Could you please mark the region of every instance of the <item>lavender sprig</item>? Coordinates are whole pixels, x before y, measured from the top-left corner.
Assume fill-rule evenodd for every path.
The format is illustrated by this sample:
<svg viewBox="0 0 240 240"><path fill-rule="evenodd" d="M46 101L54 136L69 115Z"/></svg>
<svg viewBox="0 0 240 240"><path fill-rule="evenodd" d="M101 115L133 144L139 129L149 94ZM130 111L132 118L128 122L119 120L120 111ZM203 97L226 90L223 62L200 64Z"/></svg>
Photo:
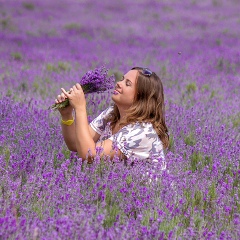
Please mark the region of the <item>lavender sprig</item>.
<svg viewBox="0 0 240 240"><path fill-rule="evenodd" d="M109 89L113 89L114 87L115 80L114 76L112 76L108 77L107 72L108 74L108 70L103 66L101 67L94 69L96 70L91 70L86 73L79 82L85 94L105 91ZM69 99L66 99L66 100L60 103L56 103L51 106L50 108L54 110L60 109L68 106L69 104Z"/></svg>

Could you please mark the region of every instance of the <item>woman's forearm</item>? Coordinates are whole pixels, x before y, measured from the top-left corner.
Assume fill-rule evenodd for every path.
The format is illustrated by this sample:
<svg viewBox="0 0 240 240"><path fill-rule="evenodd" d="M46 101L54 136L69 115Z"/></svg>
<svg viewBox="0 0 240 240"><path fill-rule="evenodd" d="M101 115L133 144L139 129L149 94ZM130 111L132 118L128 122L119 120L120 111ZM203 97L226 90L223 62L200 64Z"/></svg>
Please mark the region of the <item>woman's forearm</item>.
<svg viewBox="0 0 240 240"><path fill-rule="evenodd" d="M64 136L64 140L67 146L70 151L77 151L76 145L75 132L75 121L73 124L69 126L65 125L62 123L61 123L63 138ZM69 120L73 119L73 116L71 115L67 115L69 116L62 116L62 120L66 121Z"/></svg>
<svg viewBox="0 0 240 240"><path fill-rule="evenodd" d="M75 134L76 148L79 155L82 159L86 159L86 157L95 156L96 154L96 145L94 140L93 139L89 130L88 123L86 108L82 108L84 109L75 109Z"/></svg>

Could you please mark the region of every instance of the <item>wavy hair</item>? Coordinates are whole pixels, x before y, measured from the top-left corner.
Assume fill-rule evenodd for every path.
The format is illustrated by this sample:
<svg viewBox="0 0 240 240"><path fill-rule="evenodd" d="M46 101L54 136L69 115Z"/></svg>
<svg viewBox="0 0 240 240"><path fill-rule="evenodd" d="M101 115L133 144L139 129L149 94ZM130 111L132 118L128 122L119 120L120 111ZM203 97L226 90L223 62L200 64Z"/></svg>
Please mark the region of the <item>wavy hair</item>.
<svg viewBox="0 0 240 240"><path fill-rule="evenodd" d="M142 72L143 68L139 67L135 67L130 70L138 70L136 85L136 92L132 106L128 109L126 113L126 117L120 122L119 126L125 126L131 123L140 122L151 122L155 130L162 142L165 149L169 146L169 140L168 129L165 122L165 110L164 97L163 86L161 80L154 71L150 76L145 76ZM109 119L112 129L115 127L120 118L120 113L115 103Z"/></svg>

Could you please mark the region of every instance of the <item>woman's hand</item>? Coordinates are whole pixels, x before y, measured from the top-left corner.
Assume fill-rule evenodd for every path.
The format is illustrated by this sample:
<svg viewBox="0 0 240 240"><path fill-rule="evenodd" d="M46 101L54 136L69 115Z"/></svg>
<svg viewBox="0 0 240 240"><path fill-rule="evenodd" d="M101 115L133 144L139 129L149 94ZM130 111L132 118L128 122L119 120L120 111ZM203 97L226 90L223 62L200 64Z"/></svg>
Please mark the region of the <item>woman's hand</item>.
<svg viewBox="0 0 240 240"><path fill-rule="evenodd" d="M62 92L64 95L64 97L69 99L70 104L75 110L79 109L80 110L85 110L86 108L86 102L85 95L80 84L78 83L71 88L69 92L65 92L67 91L63 88L61 88Z"/></svg>
<svg viewBox="0 0 240 240"><path fill-rule="evenodd" d="M58 108L58 110L62 116L62 117L65 121L67 118L67 120L71 118L72 116L73 107L71 105L67 105L69 106L62 108ZM60 96L59 94L55 100L56 105L57 104L62 102L65 101L66 97L67 98L64 93L61 93Z"/></svg>

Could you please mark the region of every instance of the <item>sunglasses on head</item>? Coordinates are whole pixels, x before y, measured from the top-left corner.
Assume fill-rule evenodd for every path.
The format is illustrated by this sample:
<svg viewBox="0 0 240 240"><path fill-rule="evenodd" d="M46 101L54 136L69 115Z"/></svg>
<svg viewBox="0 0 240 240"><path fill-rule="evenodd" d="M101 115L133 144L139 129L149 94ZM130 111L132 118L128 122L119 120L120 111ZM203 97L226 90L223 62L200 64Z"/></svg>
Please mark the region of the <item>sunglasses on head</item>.
<svg viewBox="0 0 240 240"><path fill-rule="evenodd" d="M141 68L143 67L137 68L138 67L132 69L137 69L138 70L144 75L150 77L153 73L150 69L146 68Z"/></svg>
<svg viewBox="0 0 240 240"><path fill-rule="evenodd" d="M149 77L151 76L153 72L149 69L147 68L143 68L141 71L142 74L146 76L150 76Z"/></svg>

